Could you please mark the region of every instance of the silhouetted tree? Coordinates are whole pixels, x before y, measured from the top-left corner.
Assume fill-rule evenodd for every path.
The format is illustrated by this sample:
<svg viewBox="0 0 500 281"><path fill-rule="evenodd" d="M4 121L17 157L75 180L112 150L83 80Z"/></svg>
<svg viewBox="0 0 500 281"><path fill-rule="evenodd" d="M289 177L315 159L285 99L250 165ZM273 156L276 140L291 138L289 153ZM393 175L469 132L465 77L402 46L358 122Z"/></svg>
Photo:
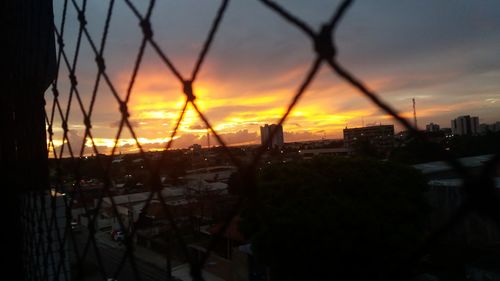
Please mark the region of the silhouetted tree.
<svg viewBox="0 0 500 281"><path fill-rule="evenodd" d="M408 164L413 164L436 161L443 160L443 155L441 152L444 148L442 144L432 142L428 142L421 139L415 138L410 138L405 143L400 146L393 149L390 154L389 158L391 161Z"/></svg>
<svg viewBox="0 0 500 281"><path fill-rule="evenodd" d="M479 136L455 136L447 141L447 145L450 151L457 157L464 157L477 155L494 153L498 150L500 142L500 132L488 132L487 134Z"/></svg>
<svg viewBox="0 0 500 281"><path fill-rule="evenodd" d="M393 277L389 272L394 269L396 264L409 255L422 239L428 210L424 195L426 183L422 175L415 169L388 162L372 160L333 158L316 158L312 160L274 165L264 168L258 176L258 186L256 199L248 204L241 213L242 221L239 228L246 237L250 237L253 251L258 261L271 267L271 280L388 280Z"/></svg>

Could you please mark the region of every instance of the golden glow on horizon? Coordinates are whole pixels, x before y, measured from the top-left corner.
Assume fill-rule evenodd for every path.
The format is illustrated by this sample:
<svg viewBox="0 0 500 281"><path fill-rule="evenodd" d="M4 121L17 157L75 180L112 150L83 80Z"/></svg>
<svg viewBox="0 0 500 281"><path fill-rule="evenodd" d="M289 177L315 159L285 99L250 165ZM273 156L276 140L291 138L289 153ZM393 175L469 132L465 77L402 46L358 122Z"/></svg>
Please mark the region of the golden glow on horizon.
<svg viewBox="0 0 500 281"><path fill-rule="evenodd" d="M272 91L255 94L249 97L237 96L233 98L225 97L226 93L220 96L216 84L201 84L195 87L196 97L196 103L199 109L205 113L217 132L222 135L227 134L236 134L242 131L246 132L252 140L233 138L231 144L247 144L258 143L259 126L277 122L284 114L289 102L288 98L291 94L289 89L276 89ZM139 142L147 151L162 150L170 139L171 132L178 118L185 100L181 94L173 88L162 91L160 87L155 87L155 91L141 88L141 86L155 84L147 81L136 86L129 103L130 119L139 138ZM373 114L375 110L355 110L336 114L332 114L335 110L326 104L317 103L313 104L301 104L293 109L285 123L285 131L304 135L306 137L319 139L327 132L330 136L333 131L339 131L354 120L359 120L361 116ZM178 139L191 134L191 143L182 143L182 147L195 143L201 143L208 131L206 127L190 103L179 126L178 134L174 138L174 148ZM117 146L122 152L137 152L138 148L134 139L124 135L129 130L125 128ZM94 134L94 142L97 147L104 150L103 153L109 152L115 144L115 136L103 137ZM92 151L92 145L87 137L85 145L88 151ZM54 139L54 144L56 148L61 146L62 141ZM73 130L79 130L83 135L83 128L79 126L73 126ZM172 96L180 97L172 102ZM151 75L153 81L159 81Z"/></svg>
<svg viewBox="0 0 500 281"><path fill-rule="evenodd" d="M243 77L236 81L228 81L218 80L210 76L201 78L194 85L197 106L203 112L215 129L230 145L259 143L259 125L277 123L285 112L302 77L304 68L298 67L283 72L283 74L270 79L256 82ZM394 123L391 116L383 113L346 84L324 79L317 78L283 124L290 141L319 139L325 136L329 138L341 138L343 128L382 122L386 124ZM149 151L163 149L168 141L185 101L181 84L172 77L163 69L154 69L156 67L141 69L128 104L131 122L142 146ZM174 148L186 147L194 143L205 145L208 129L190 103L174 139ZM106 115L106 120L114 120L99 123L99 119L94 117L92 129L95 145L107 152L115 145L116 123L120 115L115 107L109 112L115 116ZM462 108L470 107L475 101L465 101L451 105L440 105L428 104L417 108L419 117L429 117ZM389 88L405 83L393 77L378 77L365 82L374 90L383 92ZM137 146L126 127L117 145L121 151L129 152L137 151ZM69 121L73 136L67 136L81 145L85 127L75 119ZM408 107L400 108L402 117L412 119L412 112L408 98ZM129 83L123 73L118 84L124 87ZM62 129L55 124L52 129L62 139ZM54 136L53 143L56 149L62 145L62 141ZM421 101L432 100L432 95L423 92ZM405 95L414 96L415 92L409 92L399 96L399 101L406 101ZM92 151L92 146L88 138L85 145L87 151ZM81 149L72 147L74 153ZM430 79L434 77L422 77L422 79ZM108 110L104 105L101 110ZM127 89L121 88L122 93Z"/></svg>
<svg viewBox="0 0 500 281"><path fill-rule="evenodd" d="M140 137L137 139L141 145L150 144L164 144L170 141L171 137L161 138L148 138ZM94 144L98 147L103 147L110 148L114 147L115 143L115 138L94 138ZM132 146L136 146L136 141L132 138L120 138L118 141L118 147L127 145ZM53 145L56 147L60 147L63 143L61 139L53 139ZM85 146L89 148L93 148L90 138L87 138L86 141ZM174 140L180 137L179 136L175 136ZM47 138L47 144L49 141ZM68 143L65 140L64 143Z"/></svg>

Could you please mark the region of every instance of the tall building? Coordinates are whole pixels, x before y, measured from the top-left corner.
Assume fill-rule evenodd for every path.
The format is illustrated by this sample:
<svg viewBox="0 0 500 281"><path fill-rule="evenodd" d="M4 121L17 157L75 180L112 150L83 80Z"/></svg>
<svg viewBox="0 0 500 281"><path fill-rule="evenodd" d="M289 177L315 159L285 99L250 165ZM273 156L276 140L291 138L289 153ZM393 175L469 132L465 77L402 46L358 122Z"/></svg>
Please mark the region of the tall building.
<svg viewBox="0 0 500 281"><path fill-rule="evenodd" d="M264 127L260 126L261 140L261 144L265 146L267 142L273 131L276 130L273 137L268 146L268 148L282 147L284 144L284 140L283 129L281 125L271 124L272 125L265 124L265 126Z"/></svg>
<svg viewBox="0 0 500 281"><path fill-rule="evenodd" d="M380 151L383 151L392 148L394 145L394 125L374 125L376 126L371 126L356 128L346 128L343 130L344 142L345 147L349 149L356 149L356 144L364 141L368 141L373 147Z"/></svg>
<svg viewBox="0 0 500 281"><path fill-rule="evenodd" d="M440 130L440 126L437 124L435 124L431 122L431 123L426 125L426 131L429 132L439 132Z"/></svg>
<svg viewBox="0 0 500 281"><path fill-rule="evenodd" d="M455 119L451 120L452 133L455 135L477 135L479 132L479 118L477 117L472 117L468 115L464 115L466 116L460 116Z"/></svg>

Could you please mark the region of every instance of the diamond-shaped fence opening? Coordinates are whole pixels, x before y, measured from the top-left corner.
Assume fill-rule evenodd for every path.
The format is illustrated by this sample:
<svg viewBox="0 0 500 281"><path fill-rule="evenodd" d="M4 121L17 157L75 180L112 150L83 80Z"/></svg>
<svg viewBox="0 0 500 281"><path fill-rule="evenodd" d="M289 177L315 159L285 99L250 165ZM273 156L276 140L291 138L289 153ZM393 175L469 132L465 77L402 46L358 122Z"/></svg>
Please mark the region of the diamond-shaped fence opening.
<svg viewBox="0 0 500 281"><path fill-rule="evenodd" d="M255 187L254 174L267 150L265 144L257 149L250 161L245 161L229 146L199 105L196 98L199 75L228 8L230 0L221 0L217 8L202 44L189 72L180 71L176 61L155 37L156 26L152 24L152 13L162 13L155 9L156 0L143 1L139 5L129 0L110 0L106 2L106 10L96 10L88 0L63 0L54 2L54 33L56 45L56 75L46 93L45 119L47 134L47 149L49 154L50 184L46 192L35 192L23 199L23 215L25 236L24 261L27 280L104 280L111 278L122 280L156 280L157 276L169 276L173 266L187 264L192 280L204 280L204 269L219 245L221 236L227 231ZM248 191L239 197L218 201L217 196L200 189L188 192L173 187L165 188L165 172L183 164L179 159L186 156L171 149L188 113L195 113L200 123L222 154L221 163L232 166L243 177L241 189ZM287 104L286 110L277 123L283 125L321 69L326 69L345 82L381 110L392 117L418 139L428 141L424 135L337 60L337 49L335 33L353 1L342 1L317 31L274 1L261 0L262 5L303 33L305 40L309 41L315 58L311 61L301 82L294 91L294 96ZM164 67L179 95L170 98L178 103L178 109L169 116L172 121L163 128L164 150L158 154L149 153L131 113L130 104L138 94L133 88L141 81L141 69L146 56ZM444 235L472 211L500 223L493 180L500 157L499 152L487 162L479 175L471 175L461 163L444 150L439 150L440 154L464 181L464 202L445 224L429 235L419 251L400 264L395 274L406 273L435 241ZM126 9L135 20L139 38L135 45L126 47L136 49L131 69L117 81L116 76L111 74L106 55L114 51L106 48L113 35L109 30L121 29L113 25L113 14L116 9ZM209 240L205 238L203 251L193 251L193 242L200 231L207 212L221 222ZM142 255L137 243L145 243L161 252L160 256L167 257L164 270L153 269L137 256ZM122 167L133 167L139 170L140 181L115 182L117 176L130 177ZM109 128L103 128L93 124L96 114L113 119ZM88 23L89 13L98 13L101 17L101 23ZM119 148L125 145L138 154L122 154ZM119 193L119 189L147 191L139 193ZM113 112L106 116L102 112L102 103ZM168 199L168 195L181 198L182 204ZM155 228L153 224L162 221L162 228ZM141 212L137 212L135 202L140 202ZM94 173L91 180L88 176L89 170ZM277 131L272 131L269 142ZM146 243L143 237L151 238ZM175 180L176 174L170 175Z"/></svg>

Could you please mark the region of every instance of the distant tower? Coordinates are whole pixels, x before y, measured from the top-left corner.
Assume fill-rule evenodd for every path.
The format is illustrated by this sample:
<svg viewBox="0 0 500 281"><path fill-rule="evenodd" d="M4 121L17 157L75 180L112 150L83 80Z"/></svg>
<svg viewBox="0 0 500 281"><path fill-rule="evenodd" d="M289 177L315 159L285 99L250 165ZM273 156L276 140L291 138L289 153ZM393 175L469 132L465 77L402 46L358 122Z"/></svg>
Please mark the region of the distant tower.
<svg viewBox="0 0 500 281"><path fill-rule="evenodd" d="M271 149L277 147L283 147L284 143L284 140L283 129L282 125L272 124L271 125L265 124L265 126L264 127L260 126L261 138L261 142L262 146L267 144L269 146L267 148ZM269 143L267 143L271 135L272 131L274 133L273 137Z"/></svg>
<svg viewBox="0 0 500 281"><path fill-rule="evenodd" d="M416 129L417 127L417 120L416 109L415 102L415 98L412 99L413 103L413 109L414 125Z"/></svg>

